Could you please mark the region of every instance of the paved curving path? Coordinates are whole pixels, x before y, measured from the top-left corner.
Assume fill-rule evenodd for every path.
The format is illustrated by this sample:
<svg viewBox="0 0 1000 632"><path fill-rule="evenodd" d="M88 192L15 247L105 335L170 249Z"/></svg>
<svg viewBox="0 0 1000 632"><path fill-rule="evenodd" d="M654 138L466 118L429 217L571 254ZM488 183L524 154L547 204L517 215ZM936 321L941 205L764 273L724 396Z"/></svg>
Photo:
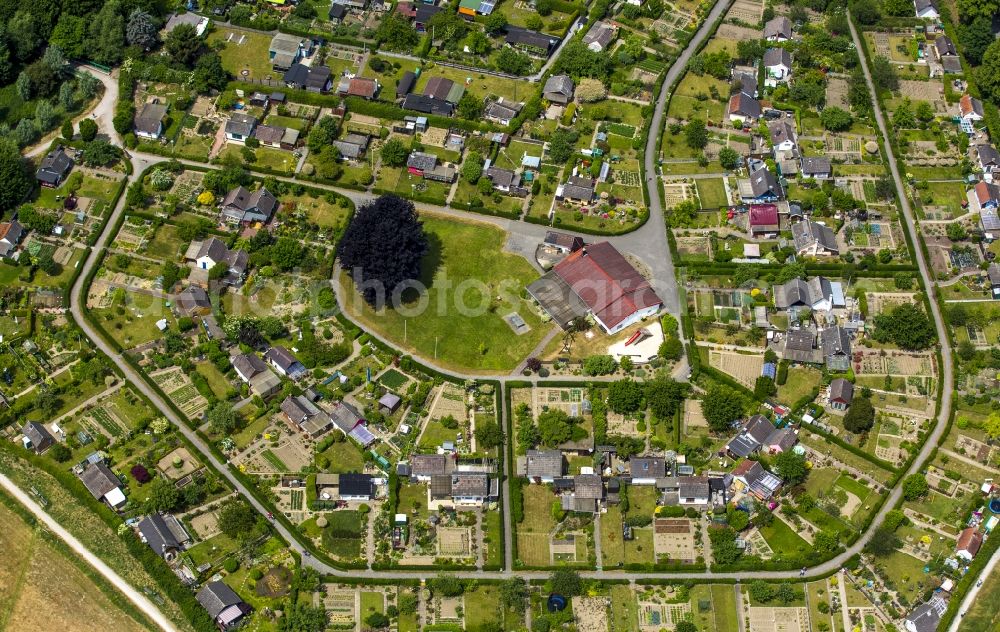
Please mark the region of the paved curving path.
<svg viewBox="0 0 1000 632"><path fill-rule="evenodd" d="M77 72L90 74L101 82L104 88L104 93L91 109L77 115L73 118L74 124L78 124L80 120L90 117L97 121L99 131L107 135L112 143L121 146L122 142L121 136L114 130L113 123L114 110L119 94L117 78L117 70L110 75L88 65L75 65ZM46 136L42 141L22 151L26 156L33 158L45 153L54 139L58 137L60 132L58 130Z"/></svg>
<svg viewBox="0 0 1000 632"><path fill-rule="evenodd" d="M671 87L732 0L719 0L689 44L669 69L654 111L645 159L650 201L650 218L643 227L630 234L607 239L624 251L641 255L651 271L652 282L671 313L678 314L680 309L677 286L656 179L657 132L661 127ZM201 437L176 415L150 387L90 325L84 317L85 281L111 237L111 231L124 210L124 195L114 210L104 233L83 265L82 273L71 292L71 312L81 328L97 347L119 365L126 378L168 418L212 466L218 471L260 512L266 514L269 510L255 499L224 463L215 457ZM329 575L382 579L425 578L440 574L438 570L410 571L339 570L310 556L295 534L278 522L273 527L293 550L303 554L303 563ZM763 571L734 573L706 572L673 573L669 574L615 571L585 571L584 576L604 579L643 580L667 576L678 579L739 579L751 577L774 579L798 579L799 571ZM504 489L502 500L505 531L505 570L500 572L464 571L452 573L461 578L503 577L512 573L513 562L509 499L509 479L513 475L510 460L506 459ZM493 224L512 232L535 238L543 234L548 227L468 213L454 209L418 204L418 208ZM937 422L909 472L919 471L940 438L951 408L951 390L946 388ZM868 531L844 553L812 568L810 575L824 574L839 569L852 556L861 551L882 519L877 516ZM943 384L952 384L951 352L941 316L935 303L931 303L932 313L939 337L943 362ZM160 156L130 155L135 171L130 180L134 181L147 166L168 160ZM309 183L320 188L342 192L356 203L363 203L373 198L369 194ZM916 232L909 203L903 195L901 203L906 221L905 227L914 238ZM905 191L892 153L887 157L897 188L901 193ZM918 251L917 262L925 284L932 287L926 263ZM543 571L519 571L517 575L530 579L542 579L549 575ZM901 487L897 486L890 494L887 506L894 506L901 497ZM886 135L885 122L876 102L875 113L882 135ZM509 417L505 398L502 398L501 420ZM485 377L444 371L457 377ZM505 387L507 376L493 376ZM871 80L867 67L863 66L870 88ZM111 124L102 120L102 129ZM859 48L852 24L852 35ZM435 366L421 357L423 363Z"/></svg>
<svg viewBox="0 0 1000 632"><path fill-rule="evenodd" d="M0 485L31 512L42 524L61 539L77 554L90 565L154 622L158 627L166 632L176 632L176 628L147 597L143 595L88 549L81 542L65 529L28 495L18 487L5 475L0 474Z"/></svg>

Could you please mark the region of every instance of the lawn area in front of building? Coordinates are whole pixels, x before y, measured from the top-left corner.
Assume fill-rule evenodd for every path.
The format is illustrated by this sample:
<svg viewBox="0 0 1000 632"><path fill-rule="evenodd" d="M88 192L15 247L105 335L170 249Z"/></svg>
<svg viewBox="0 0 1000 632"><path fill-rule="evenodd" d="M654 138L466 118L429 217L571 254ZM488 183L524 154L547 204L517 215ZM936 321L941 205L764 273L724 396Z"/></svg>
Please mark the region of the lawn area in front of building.
<svg viewBox="0 0 1000 632"><path fill-rule="evenodd" d="M778 387L778 396L779 400L792 406L803 397L809 394L814 388L820 384L821 375L819 371L810 367L797 366L788 368L787 378L786 383Z"/></svg>
<svg viewBox="0 0 1000 632"><path fill-rule="evenodd" d="M504 232L489 225L455 221L422 212L421 216L430 244L429 252L424 259L420 282L427 288L419 297L412 297L404 310L384 309L378 314L355 293L353 281L344 273L341 278L349 298L345 307L352 317L389 338L396 345L430 358L445 366L477 371L508 370L514 367L535 348L548 329L531 303L521 297L525 286L536 278L537 274L524 258L503 252ZM513 313L519 314L531 331L517 335L504 318ZM423 309L417 309L419 301L427 301Z"/></svg>
<svg viewBox="0 0 1000 632"><path fill-rule="evenodd" d="M710 179L700 179L696 181L696 187L699 195L700 205L701 209L711 209L725 207L729 204L726 194L726 180L722 178L712 178Z"/></svg>
<svg viewBox="0 0 1000 632"><path fill-rule="evenodd" d="M218 29L209 34L207 41L210 45L222 41L226 46L219 51L223 66L227 71L243 79L242 70L249 70L247 78L256 79L263 79L269 76L273 77L281 74L274 71L268 56L268 51L272 38L269 34L228 27Z"/></svg>

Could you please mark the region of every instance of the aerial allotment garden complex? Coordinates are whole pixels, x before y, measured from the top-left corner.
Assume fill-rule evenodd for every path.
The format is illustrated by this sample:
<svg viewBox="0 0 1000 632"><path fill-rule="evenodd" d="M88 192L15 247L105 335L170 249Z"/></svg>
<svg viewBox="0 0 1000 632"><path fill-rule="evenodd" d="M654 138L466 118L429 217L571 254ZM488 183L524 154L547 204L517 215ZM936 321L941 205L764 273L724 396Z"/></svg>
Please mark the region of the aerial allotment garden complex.
<svg viewBox="0 0 1000 632"><path fill-rule="evenodd" d="M214 0L158 3L90 0L0 7L0 327L0 551L0 629L515 632L980 632L1000 627L1000 372L1000 48L997 0L500 0L422 1Z"/></svg>

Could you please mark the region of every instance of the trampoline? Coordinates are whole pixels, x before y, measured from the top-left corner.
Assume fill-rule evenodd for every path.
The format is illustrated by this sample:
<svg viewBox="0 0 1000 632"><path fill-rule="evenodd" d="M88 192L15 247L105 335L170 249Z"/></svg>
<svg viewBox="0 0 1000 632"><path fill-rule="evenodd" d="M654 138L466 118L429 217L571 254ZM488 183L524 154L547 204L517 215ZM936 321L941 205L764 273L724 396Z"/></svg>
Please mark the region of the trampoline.
<svg viewBox="0 0 1000 632"><path fill-rule="evenodd" d="M547 608L549 612L553 613L562 611L566 608L567 604L566 598L564 596L557 594L552 594L548 597L547 604Z"/></svg>
<svg viewBox="0 0 1000 632"><path fill-rule="evenodd" d="M1000 499L994 497L989 503L989 508L992 513L996 514L1000 514Z"/></svg>

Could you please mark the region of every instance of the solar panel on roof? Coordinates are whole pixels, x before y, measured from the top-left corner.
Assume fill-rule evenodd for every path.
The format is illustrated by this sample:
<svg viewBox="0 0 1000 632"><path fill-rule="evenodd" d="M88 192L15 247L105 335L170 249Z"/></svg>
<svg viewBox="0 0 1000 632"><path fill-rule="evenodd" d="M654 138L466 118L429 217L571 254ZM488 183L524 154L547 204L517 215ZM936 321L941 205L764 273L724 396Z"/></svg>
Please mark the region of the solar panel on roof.
<svg viewBox="0 0 1000 632"><path fill-rule="evenodd" d="M765 363L762 368L762 375L774 379L776 376L776 363Z"/></svg>
<svg viewBox="0 0 1000 632"><path fill-rule="evenodd" d="M492 0L489 0L481 2L478 12L484 15L489 15L493 10L495 8L496 2Z"/></svg>
<svg viewBox="0 0 1000 632"><path fill-rule="evenodd" d="M991 209L983 209L981 213L981 222L984 230L1000 230L1000 217L998 217L997 212Z"/></svg>
<svg viewBox="0 0 1000 632"><path fill-rule="evenodd" d="M364 425L357 425L348 435L363 446L366 446L374 442L376 438Z"/></svg>

